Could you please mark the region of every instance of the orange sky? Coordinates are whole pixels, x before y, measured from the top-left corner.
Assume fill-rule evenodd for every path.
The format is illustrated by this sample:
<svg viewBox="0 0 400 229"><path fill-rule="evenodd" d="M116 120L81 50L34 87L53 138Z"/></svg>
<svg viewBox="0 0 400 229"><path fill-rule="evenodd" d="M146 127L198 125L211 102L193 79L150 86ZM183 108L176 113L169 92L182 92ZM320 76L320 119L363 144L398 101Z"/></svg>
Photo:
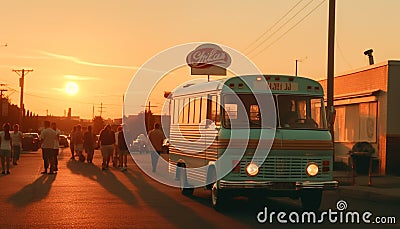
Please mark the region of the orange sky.
<svg viewBox="0 0 400 229"><path fill-rule="evenodd" d="M122 97L137 69L153 56L168 48L185 43L202 41L223 44L246 54L264 73L295 74L295 59L301 59L298 71L300 75L316 79L322 79L326 77L327 47L327 0L268 0L247 2L239 1L216 1L206 0L189 4L185 1L140 1L126 0L104 1L84 0L55 1L47 0L15 0L2 2L0 9L0 44L9 44L0 48L0 81L7 84L7 94L15 104L19 104L19 95L18 76L12 69L35 69L26 76L24 104L26 108L38 114L64 115L64 111L71 107L73 114L90 119L95 106L95 115L99 115L100 102L104 104L103 117L117 118L122 115ZM400 47L398 43L400 36L398 29L400 1L396 0L337 0L336 45L336 74L366 66L369 60L362 52L370 48L374 49L375 62L381 62L390 59L399 59ZM188 68L179 71L179 80L160 83L158 91L173 89L179 83L191 79ZM76 82L79 86L79 92L75 95L67 95L63 89L68 81ZM161 101L156 99L163 94L154 93L153 104L159 106L153 110L161 109ZM271 27L297 4L298 4L277 26Z"/></svg>

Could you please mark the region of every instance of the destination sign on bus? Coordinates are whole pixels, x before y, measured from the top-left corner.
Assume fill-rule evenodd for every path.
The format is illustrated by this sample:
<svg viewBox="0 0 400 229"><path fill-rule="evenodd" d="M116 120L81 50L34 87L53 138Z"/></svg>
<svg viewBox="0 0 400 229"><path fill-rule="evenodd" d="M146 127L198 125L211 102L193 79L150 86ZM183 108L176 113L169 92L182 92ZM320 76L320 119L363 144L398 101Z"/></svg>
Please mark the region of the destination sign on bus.
<svg viewBox="0 0 400 229"><path fill-rule="evenodd" d="M270 88L270 90L275 91L298 91L298 83L292 82L268 82L268 84Z"/></svg>

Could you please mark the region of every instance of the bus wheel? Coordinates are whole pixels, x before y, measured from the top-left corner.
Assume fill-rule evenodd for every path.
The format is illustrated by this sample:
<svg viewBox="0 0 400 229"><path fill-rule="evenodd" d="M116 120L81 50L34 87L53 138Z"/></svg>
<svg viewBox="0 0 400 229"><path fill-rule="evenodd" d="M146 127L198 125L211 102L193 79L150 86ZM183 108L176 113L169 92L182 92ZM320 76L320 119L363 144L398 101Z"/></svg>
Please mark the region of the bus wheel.
<svg viewBox="0 0 400 229"><path fill-rule="evenodd" d="M181 188L181 193L186 196L192 196L194 191L194 188L192 187L188 188Z"/></svg>
<svg viewBox="0 0 400 229"><path fill-rule="evenodd" d="M306 189L301 191L301 198L302 208L305 210L317 211L319 208L321 204L322 196L322 190L320 189Z"/></svg>
<svg viewBox="0 0 400 229"><path fill-rule="evenodd" d="M226 201L226 194L225 196L222 190L217 188L217 183L214 183L212 188L211 191L211 195L212 205L214 209L218 211L222 210Z"/></svg>
<svg viewBox="0 0 400 229"><path fill-rule="evenodd" d="M216 174L215 168L210 166L209 171L207 174L206 184L205 188L208 190L212 190L213 186L217 179Z"/></svg>
<svg viewBox="0 0 400 229"><path fill-rule="evenodd" d="M181 193L186 196L192 196L194 191L194 187L188 183L186 171L185 169L182 169L180 175L180 179Z"/></svg>

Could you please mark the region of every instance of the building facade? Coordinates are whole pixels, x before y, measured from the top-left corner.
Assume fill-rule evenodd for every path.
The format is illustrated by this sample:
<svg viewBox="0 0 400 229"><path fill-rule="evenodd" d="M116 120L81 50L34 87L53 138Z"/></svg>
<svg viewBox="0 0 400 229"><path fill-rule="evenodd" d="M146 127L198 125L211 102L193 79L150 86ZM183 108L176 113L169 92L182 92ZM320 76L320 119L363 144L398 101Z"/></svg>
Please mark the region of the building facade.
<svg viewBox="0 0 400 229"><path fill-rule="evenodd" d="M383 63L376 64L344 74L335 77L334 81L334 104L336 112L334 133L335 151L335 161L341 161L347 163L348 159L348 153L356 142L370 142L376 150L374 156L378 158L378 169L380 174L391 174L400 175L400 61L394 61L390 60ZM326 80L320 81L326 91Z"/></svg>

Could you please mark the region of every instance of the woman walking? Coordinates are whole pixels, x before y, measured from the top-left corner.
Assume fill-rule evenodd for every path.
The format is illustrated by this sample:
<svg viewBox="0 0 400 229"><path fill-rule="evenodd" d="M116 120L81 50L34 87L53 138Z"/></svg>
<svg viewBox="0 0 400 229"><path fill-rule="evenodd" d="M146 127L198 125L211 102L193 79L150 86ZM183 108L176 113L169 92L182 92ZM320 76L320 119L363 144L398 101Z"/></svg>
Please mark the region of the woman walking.
<svg viewBox="0 0 400 229"><path fill-rule="evenodd" d="M121 171L126 171L127 169L127 155L129 154L129 150L127 145L126 142L123 129L121 127L121 131L119 131L118 136L119 160L119 166L121 169Z"/></svg>
<svg viewBox="0 0 400 229"><path fill-rule="evenodd" d="M3 123L3 131L0 131L0 155L2 167L2 174L10 174L9 168L10 168L11 151L12 147L12 142L10 132L10 125L9 123L5 123L4 125ZM6 172L5 170L6 168Z"/></svg>
<svg viewBox="0 0 400 229"><path fill-rule="evenodd" d="M70 134L70 147L71 155L72 155L70 159L73 160L75 160L75 144L74 140L75 138L76 126L73 126L73 128Z"/></svg>
<svg viewBox="0 0 400 229"><path fill-rule="evenodd" d="M11 135L12 144L13 160L13 165L17 165L17 161L19 160L20 154L22 147L22 136L23 136L21 131L19 131L20 128L18 124L15 124L13 127L13 132Z"/></svg>
<svg viewBox="0 0 400 229"><path fill-rule="evenodd" d="M84 133L84 141L83 143L85 151L87 155L87 161L88 163L92 163L94 153L94 149L96 141L96 136L92 131L92 126L88 126L87 130L88 131Z"/></svg>

